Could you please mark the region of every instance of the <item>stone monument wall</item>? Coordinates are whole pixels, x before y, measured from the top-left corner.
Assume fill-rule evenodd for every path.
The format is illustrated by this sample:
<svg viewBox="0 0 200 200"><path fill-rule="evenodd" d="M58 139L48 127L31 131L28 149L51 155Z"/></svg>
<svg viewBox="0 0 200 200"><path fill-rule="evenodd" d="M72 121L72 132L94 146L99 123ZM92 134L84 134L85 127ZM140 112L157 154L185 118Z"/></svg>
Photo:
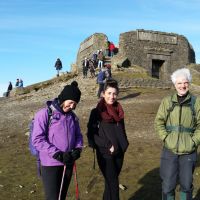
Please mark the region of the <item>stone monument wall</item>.
<svg viewBox="0 0 200 200"><path fill-rule="evenodd" d="M120 34L119 45L119 53L128 58L132 66L133 65L138 65L143 67L151 74L153 68L159 67L159 69L156 73L160 73L156 75L163 79L167 79L172 71L180 67L190 63L195 63L195 54L193 48L185 37L177 34L160 32L156 31L137 30L133 31L127 32Z"/></svg>
<svg viewBox="0 0 200 200"><path fill-rule="evenodd" d="M82 66L82 61L83 61L85 57L90 58L92 58L92 54L96 51L102 49L103 51L105 47L105 43L106 43L108 39L106 35L102 33L95 33L84 40L80 45L77 56L76 63L77 67L80 69Z"/></svg>

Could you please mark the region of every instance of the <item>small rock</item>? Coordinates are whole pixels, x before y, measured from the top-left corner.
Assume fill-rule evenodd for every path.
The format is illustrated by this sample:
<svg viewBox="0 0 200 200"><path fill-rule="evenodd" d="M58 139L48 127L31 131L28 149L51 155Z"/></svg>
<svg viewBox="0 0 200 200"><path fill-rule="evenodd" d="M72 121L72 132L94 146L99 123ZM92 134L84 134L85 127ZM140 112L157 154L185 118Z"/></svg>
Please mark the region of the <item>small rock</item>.
<svg viewBox="0 0 200 200"><path fill-rule="evenodd" d="M27 132L26 131L25 136L29 136L29 132Z"/></svg>
<svg viewBox="0 0 200 200"><path fill-rule="evenodd" d="M22 185L21 185L17 185L21 188L25 187Z"/></svg>
<svg viewBox="0 0 200 200"><path fill-rule="evenodd" d="M0 187L3 188L4 186L0 184Z"/></svg>
<svg viewBox="0 0 200 200"><path fill-rule="evenodd" d="M36 191L35 190L31 190L30 193L31 194L35 193Z"/></svg>
<svg viewBox="0 0 200 200"><path fill-rule="evenodd" d="M127 190L127 187L125 185L119 184L119 188L122 190Z"/></svg>

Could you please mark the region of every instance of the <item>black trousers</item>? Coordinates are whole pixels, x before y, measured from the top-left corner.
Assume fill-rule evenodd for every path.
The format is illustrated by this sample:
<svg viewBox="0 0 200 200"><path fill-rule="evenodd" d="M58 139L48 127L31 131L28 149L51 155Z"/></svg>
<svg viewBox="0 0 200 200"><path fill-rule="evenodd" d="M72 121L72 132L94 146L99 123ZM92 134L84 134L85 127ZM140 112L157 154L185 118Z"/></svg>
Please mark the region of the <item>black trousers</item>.
<svg viewBox="0 0 200 200"><path fill-rule="evenodd" d="M48 200L58 200L61 184L63 174L64 166L42 166L41 168L42 174L41 172L45 193L45 199ZM64 180L62 188L61 196L61 200L65 200L70 182L71 180L73 170L73 166L67 166L66 168Z"/></svg>
<svg viewBox="0 0 200 200"><path fill-rule="evenodd" d="M103 200L119 200L119 179L118 179L123 163L124 158L124 154L122 153L121 153L114 155L109 155L100 153L97 149L97 159L99 167L104 177L105 183L105 187L103 196Z"/></svg>

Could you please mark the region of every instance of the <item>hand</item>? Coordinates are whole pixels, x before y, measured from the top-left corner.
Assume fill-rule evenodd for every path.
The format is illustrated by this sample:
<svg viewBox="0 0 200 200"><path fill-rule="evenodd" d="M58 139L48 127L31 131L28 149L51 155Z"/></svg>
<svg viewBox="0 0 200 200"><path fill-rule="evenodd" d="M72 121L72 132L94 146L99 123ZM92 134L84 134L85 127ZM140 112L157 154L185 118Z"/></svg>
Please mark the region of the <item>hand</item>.
<svg viewBox="0 0 200 200"><path fill-rule="evenodd" d="M53 158L61 162L66 165L73 165L74 161L73 161L72 157L69 152L64 152L58 151L60 152L56 152L53 156Z"/></svg>
<svg viewBox="0 0 200 200"><path fill-rule="evenodd" d="M63 163L66 165L73 165L74 163L73 156L72 158L71 152L64 152L63 155Z"/></svg>
<svg viewBox="0 0 200 200"><path fill-rule="evenodd" d="M114 146L112 145L110 149L109 149L111 153L111 155L114 151Z"/></svg>
<svg viewBox="0 0 200 200"><path fill-rule="evenodd" d="M53 158L61 162L63 162L63 152L59 151L60 152L56 152L53 156Z"/></svg>
<svg viewBox="0 0 200 200"><path fill-rule="evenodd" d="M72 149L71 156L74 161L80 158L81 150L80 148L75 148L73 151Z"/></svg>

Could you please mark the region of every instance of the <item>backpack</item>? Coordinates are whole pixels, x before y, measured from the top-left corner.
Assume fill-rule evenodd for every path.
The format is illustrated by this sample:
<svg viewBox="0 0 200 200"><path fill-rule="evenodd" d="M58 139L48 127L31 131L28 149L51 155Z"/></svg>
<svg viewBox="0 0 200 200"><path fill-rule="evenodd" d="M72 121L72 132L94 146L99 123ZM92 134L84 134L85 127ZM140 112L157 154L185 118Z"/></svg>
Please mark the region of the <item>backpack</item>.
<svg viewBox="0 0 200 200"><path fill-rule="evenodd" d="M191 110L192 114L192 121L194 124L196 126L197 119L196 118L196 114L194 106L196 101L196 97L192 95L191 97L191 101L186 104L185 106L189 106ZM171 131L176 131L181 132L183 131L188 132L192 132L192 133L194 132L196 127L192 127L194 128L186 128L182 126L166 126L166 130L170 132ZM166 124L168 119L170 115L170 114L173 110L175 106L179 105L179 103L176 103L172 101L172 95L171 98L172 105L167 111Z"/></svg>
<svg viewBox="0 0 200 200"><path fill-rule="evenodd" d="M32 137L34 126L34 118L33 118L30 123L29 126L29 149L31 154L37 158L37 162L38 176L40 176L41 175L40 166L39 152L38 151L34 146L32 142ZM53 108L50 106L49 105L47 109L48 115L48 128L49 128L51 123L53 112ZM46 132L48 135L48 130Z"/></svg>

